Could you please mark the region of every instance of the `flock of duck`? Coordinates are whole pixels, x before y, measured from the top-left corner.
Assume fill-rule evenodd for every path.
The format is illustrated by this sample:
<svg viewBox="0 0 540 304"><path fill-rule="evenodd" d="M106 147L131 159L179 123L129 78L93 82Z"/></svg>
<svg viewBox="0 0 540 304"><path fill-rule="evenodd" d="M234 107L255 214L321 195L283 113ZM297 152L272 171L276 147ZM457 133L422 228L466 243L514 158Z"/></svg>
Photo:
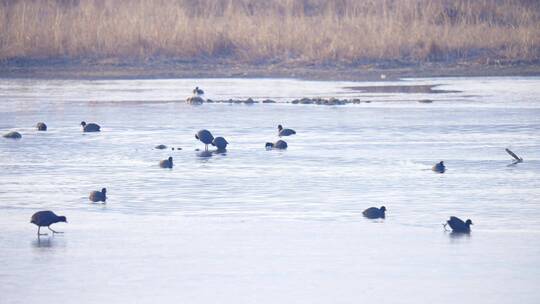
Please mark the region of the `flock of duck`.
<svg viewBox="0 0 540 304"><path fill-rule="evenodd" d="M40 232L41 227L46 227L54 234L63 232L53 230L50 225L61 222L67 222L66 217L57 215L54 212L48 211L40 211L33 214L30 222L38 226L37 237L48 234ZM223 137L214 137L210 131L205 129L198 131L194 137L205 145L205 152L208 152L208 144L217 148L216 152L225 152L228 144L227 140ZM445 230L448 225L454 233L470 233L470 227L474 223L469 219L464 221L457 217L451 216L443 226ZM378 207L371 207L363 211L363 216L370 219L385 219L386 206ZM105 187L100 191L92 191L89 196L89 200L94 203L102 202L105 203L107 198L107 191ZM273 143L268 141L265 145L265 149L278 149L282 150L287 149L288 145L285 141L281 139ZM101 127L95 123L87 123L83 120L80 124L82 127L83 132L100 132ZM278 137L296 135L296 130L284 128L282 125L278 125ZM443 174L447 169L442 160L432 167L432 171ZM173 157L158 162L161 168L173 168ZM21 139L22 135L19 132L13 131L3 135L4 138L15 139ZM513 165L524 161L519 157L509 149L505 149L507 153L514 158ZM37 131L47 131L47 126L43 121L36 124ZM195 98L205 93L197 86L193 91ZM165 149L166 145L157 145L155 149Z"/></svg>

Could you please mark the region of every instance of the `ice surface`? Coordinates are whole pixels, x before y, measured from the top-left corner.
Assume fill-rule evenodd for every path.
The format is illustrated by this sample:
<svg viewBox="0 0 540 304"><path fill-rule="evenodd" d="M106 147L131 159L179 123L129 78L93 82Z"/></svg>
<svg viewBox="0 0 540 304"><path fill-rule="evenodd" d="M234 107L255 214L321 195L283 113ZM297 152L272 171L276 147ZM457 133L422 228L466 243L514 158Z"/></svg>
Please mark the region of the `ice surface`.
<svg viewBox="0 0 540 304"><path fill-rule="evenodd" d="M440 88L463 91L449 94L368 94L343 88L378 83L318 82L283 79L113 80L115 81L0 79L0 134L17 129L24 137L17 141L0 138L0 303L29 303L45 298L52 303L412 303L540 303L540 146L540 78L507 78L466 78L406 79L395 84L441 84ZM271 98L282 102L301 97L340 97L382 100L389 102L341 106L274 104L237 105L217 104L191 106L181 102L198 85L212 98ZM28 222L34 211L48 209L67 216L69 222L52 226L66 234L36 239L36 227ZM195 149L205 149L193 136L202 127L229 141L228 152L201 158ZM441 225L450 215L473 219L472 235L459 237L444 232ZM277 140L277 124L297 130L297 135L285 138L290 147L285 151L266 151L263 144ZM388 210L386 221L371 221L360 217L363 209L384 204ZM90 204L87 194L107 186L107 205ZM101 124L102 133L82 134L79 123L83 120ZM171 170L159 168L158 161L172 155L176 166ZM443 159L449 171L435 175L429 167ZM513 167L506 146L526 160ZM33 128L39 120L48 123L48 132L38 132ZM183 148L175 151L152 149L159 144ZM431 105L415 102L425 97L435 100Z"/></svg>

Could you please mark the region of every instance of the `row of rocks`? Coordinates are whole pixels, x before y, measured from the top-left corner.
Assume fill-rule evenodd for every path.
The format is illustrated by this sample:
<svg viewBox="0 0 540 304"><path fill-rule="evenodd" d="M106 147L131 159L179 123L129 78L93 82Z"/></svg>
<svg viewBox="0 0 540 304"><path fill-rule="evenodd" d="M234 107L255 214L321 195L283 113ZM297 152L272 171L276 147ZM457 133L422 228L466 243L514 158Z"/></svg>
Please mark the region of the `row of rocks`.
<svg viewBox="0 0 540 304"><path fill-rule="evenodd" d="M336 105L355 104L359 104L363 102L365 103L369 103L371 101L362 101L358 98L354 99L344 99L332 98L328 99L320 98L304 98L300 99L296 99L291 101L292 104L307 104L328 105Z"/></svg>
<svg viewBox="0 0 540 304"><path fill-rule="evenodd" d="M259 102L252 99L253 98L249 98L245 100L232 99L226 100L217 100L207 99L206 102L209 103L219 103L242 104L240 103L247 104L252 104L259 103Z"/></svg>
<svg viewBox="0 0 540 304"><path fill-rule="evenodd" d="M307 98L295 99L291 101L287 101L286 103L297 104L305 104L328 105L341 105L352 104L371 103L371 100L361 100L357 98L353 99L348 99L328 98L330 99L321 98L315 97L317 98ZM194 96L186 99L186 103L191 104L216 103L243 104L252 104L261 103L265 104L272 103L278 103L275 101L270 99L266 99L261 101L257 101L250 98L244 100L240 99L217 100L207 99L206 100L199 96ZM432 103L434 100L426 99L422 99L417 102L424 103Z"/></svg>
<svg viewBox="0 0 540 304"><path fill-rule="evenodd" d="M22 134L16 131L12 131L2 135L2 137L12 139L20 139L22 138ZM37 130L40 131L45 131L47 130L47 126L46 124L42 122L38 122L36 125Z"/></svg>
<svg viewBox="0 0 540 304"><path fill-rule="evenodd" d="M303 98L286 102L286 103L299 104L306 104L329 105L339 105L352 104L369 103L372 101L362 101L359 99L342 99L332 98L328 99L320 98ZM278 103L275 101L270 99L266 99L261 101L257 101L250 98L244 100L240 99L216 100L208 99L204 100L204 99L198 96L193 96L186 99L186 103L191 104L216 103L243 104L249 104L264 103L262 104Z"/></svg>

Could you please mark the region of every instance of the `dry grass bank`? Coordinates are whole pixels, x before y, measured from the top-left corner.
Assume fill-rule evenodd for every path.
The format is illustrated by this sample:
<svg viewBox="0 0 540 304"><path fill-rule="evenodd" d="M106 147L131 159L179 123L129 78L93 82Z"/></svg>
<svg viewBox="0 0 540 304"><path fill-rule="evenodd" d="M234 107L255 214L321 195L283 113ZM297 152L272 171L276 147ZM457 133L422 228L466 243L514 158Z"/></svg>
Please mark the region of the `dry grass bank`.
<svg viewBox="0 0 540 304"><path fill-rule="evenodd" d="M270 0L42 0L0 0L0 60L19 58L31 59L64 58L82 59L129 58L133 59L170 58L188 60L209 58L252 63L262 62L347 63L383 60L424 61L456 61L465 60L489 63L495 61L532 61L540 59L540 1L532 0Z"/></svg>

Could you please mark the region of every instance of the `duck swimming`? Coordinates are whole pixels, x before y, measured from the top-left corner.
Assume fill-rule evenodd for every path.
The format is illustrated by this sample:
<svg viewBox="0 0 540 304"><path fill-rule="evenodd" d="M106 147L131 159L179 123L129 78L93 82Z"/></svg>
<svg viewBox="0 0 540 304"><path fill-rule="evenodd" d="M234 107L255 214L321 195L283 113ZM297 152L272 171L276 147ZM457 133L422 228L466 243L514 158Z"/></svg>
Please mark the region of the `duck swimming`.
<svg viewBox="0 0 540 304"><path fill-rule="evenodd" d="M174 158L170 157L169 158L165 160L161 160L159 164L161 168L172 168L173 166L173 159Z"/></svg>
<svg viewBox="0 0 540 304"><path fill-rule="evenodd" d="M379 207L381 208L371 207L363 211L364 218L365 217L371 219L383 218L384 220L385 216L386 207L384 206Z"/></svg>
<svg viewBox="0 0 540 304"><path fill-rule="evenodd" d="M274 143L268 142L265 145L265 146L267 150L274 149L283 149L281 150L287 149L288 146L286 142L282 140L278 140L278 141Z"/></svg>
<svg viewBox="0 0 540 304"><path fill-rule="evenodd" d="M285 129L281 126L283 125L278 125L278 136L280 137L284 136L288 136L296 134L296 132L294 130L290 129Z"/></svg>
<svg viewBox="0 0 540 304"><path fill-rule="evenodd" d="M102 190L100 191L92 191L89 196L89 200L93 202L97 202L101 201L105 203L107 198L106 196L106 192L107 192L106 188L102 188Z"/></svg>
<svg viewBox="0 0 540 304"><path fill-rule="evenodd" d="M446 168L443 161L441 161L432 167L432 171L439 173L444 173L446 169Z"/></svg>
<svg viewBox="0 0 540 304"><path fill-rule="evenodd" d="M43 122L38 122L36 125L37 130L40 131L47 131L47 125Z"/></svg>
<svg viewBox="0 0 540 304"><path fill-rule="evenodd" d="M84 132L100 132L100 127L98 124L92 123L88 123L88 124L84 121L82 121L81 124L82 127Z"/></svg>

